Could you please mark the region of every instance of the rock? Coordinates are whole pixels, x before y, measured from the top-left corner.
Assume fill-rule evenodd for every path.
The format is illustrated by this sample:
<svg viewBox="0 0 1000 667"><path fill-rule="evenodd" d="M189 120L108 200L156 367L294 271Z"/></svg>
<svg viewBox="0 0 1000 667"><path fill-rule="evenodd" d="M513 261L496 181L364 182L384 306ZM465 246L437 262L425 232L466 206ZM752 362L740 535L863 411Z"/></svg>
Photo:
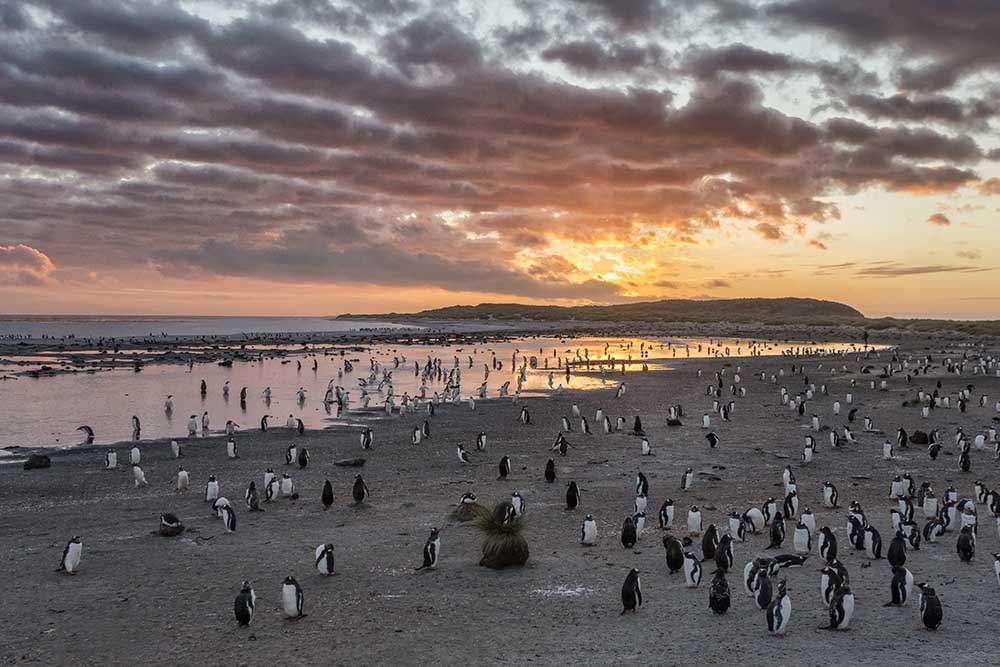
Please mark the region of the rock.
<svg viewBox="0 0 1000 667"><path fill-rule="evenodd" d="M366 462L366 458L354 458L352 459L343 459L335 461L334 464L335 466L344 467L362 467Z"/></svg>
<svg viewBox="0 0 1000 667"><path fill-rule="evenodd" d="M23 466L25 470L48 468L51 466L51 461L48 455L33 454L28 457Z"/></svg>

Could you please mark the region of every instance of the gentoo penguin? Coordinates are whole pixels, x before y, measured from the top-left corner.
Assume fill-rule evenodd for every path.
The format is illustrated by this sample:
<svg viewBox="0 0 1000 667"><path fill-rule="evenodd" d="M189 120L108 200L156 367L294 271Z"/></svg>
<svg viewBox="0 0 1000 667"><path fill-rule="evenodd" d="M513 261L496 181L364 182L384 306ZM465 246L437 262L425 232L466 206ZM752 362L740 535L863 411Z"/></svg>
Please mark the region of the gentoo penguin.
<svg viewBox="0 0 1000 667"><path fill-rule="evenodd" d="M468 453L460 443L456 447L456 455L461 464L470 464L471 462ZM553 473L554 475L554 468ZM550 461L551 464L551 458Z"/></svg>
<svg viewBox="0 0 1000 667"><path fill-rule="evenodd" d="M776 598L768 605L766 615L767 624L769 632L776 636L783 637L787 629L790 619L792 607L786 583L783 579L778 585Z"/></svg>
<svg viewBox="0 0 1000 667"><path fill-rule="evenodd" d="M669 534L664 536L662 542L665 549L665 557L670 575L679 571L684 567L685 559L683 548L681 541Z"/></svg>
<svg viewBox="0 0 1000 667"><path fill-rule="evenodd" d="M335 567L334 544L321 544L315 548L315 565L320 575L329 576L335 575Z"/></svg>
<svg viewBox="0 0 1000 667"><path fill-rule="evenodd" d="M513 508L515 516L519 516L524 514L526 510L526 504L522 496L518 491L514 491L512 494L510 503Z"/></svg>
<svg viewBox="0 0 1000 667"><path fill-rule="evenodd" d="M649 486L648 479L640 470L637 474L635 482L635 492L637 496L648 496L649 492Z"/></svg>
<svg viewBox="0 0 1000 667"><path fill-rule="evenodd" d="M797 491L793 490L786 495L783 505L784 515L787 518L795 518L798 514L799 501Z"/></svg>
<svg viewBox="0 0 1000 667"><path fill-rule="evenodd" d="M811 512L810 508L806 507L800 516L800 520L806 527L811 535L815 535L816 531L815 515Z"/></svg>
<svg viewBox="0 0 1000 667"><path fill-rule="evenodd" d="M925 524L923 531L923 536L924 540L930 543L936 543L939 537L941 537L945 531L945 527L941 520L931 517Z"/></svg>
<svg viewBox="0 0 1000 667"><path fill-rule="evenodd" d="M701 533L703 528L702 523L702 515L697 506L692 505L687 514L687 523L688 533L697 535Z"/></svg>
<svg viewBox="0 0 1000 667"><path fill-rule="evenodd" d="M771 523L770 534L770 542L766 549L779 548L782 546L786 534L784 520L781 512L776 512Z"/></svg>
<svg viewBox="0 0 1000 667"><path fill-rule="evenodd" d="M296 418L296 430L298 435L300 436L304 435L305 431L305 426L303 420L300 418Z"/></svg>
<svg viewBox="0 0 1000 667"><path fill-rule="evenodd" d="M205 502L215 502L219 497L219 484L214 475L210 475L206 485Z"/></svg>
<svg viewBox="0 0 1000 667"><path fill-rule="evenodd" d="M73 536L66 545L63 552L61 561L57 571L64 571L71 575L76 575L81 560L82 552L82 543L79 536Z"/></svg>
<svg viewBox="0 0 1000 667"><path fill-rule="evenodd" d="M487 440L487 436L485 431L481 431L477 437L476 444L476 448L478 451L482 451L486 449Z"/></svg>
<svg viewBox="0 0 1000 667"><path fill-rule="evenodd" d="M639 573L637 569L634 568L629 571L621 590L621 595L623 607L622 615L629 611L635 612L642 604L642 595L641 591Z"/></svg>
<svg viewBox="0 0 1000 667"><path fill-rule="evenodd" d="M605 434L609 434L613 432L612 424L609 417L605 415L602 421L603 430Z"/></svg>
<svg viewBox="0 0 1000 667"><path fill-rule="evenodd" d="M286 448L285 457L285 465L290 465L297 460L297 449L296 445L292 444Z"/></svg>
<svg viewBox="0 0 1000 667"><path fill-rule="evenodd" d="M895 568L902 567L906 561L906 539L901 530L897 530L887 550L886 556L887 560L891 567Z"/></svg>
<svg viewBox="0 0 1000 667"><path fill-rule="evenodd" d="M582 524L581 531L581 544L588 546L592 546L596 544L597 538L597 525L592 515L588 514Z"/></svg>
<svg viewBox="0 0 1000 667"><path fill-rule="evenodd" d="M180 444L177 440L171 440L171 450L172 454L175 459L181 458L183 456Z"/></svg>
<svg viewBox="0 0 1000 667"><path fill-rule="evenodd" d="M141 462L141 452L138 446L133 446L130 451L130 465L139 465Z"/></svg>
<svg viewBox="0 0 1000 667"><path fill-rule="evenodd" d="M265 502L270 502L277 498L280 492L280 481L269 468L267 473L265 473ZM270 473L270 477L268 477L268 473Z"/></svg>
<svg viewBox="0 0 1000 667"><path fill-rule="evenodd" d="M266 432L268 428L268 420L271 415L263 415L260 421L260 429L262 432Z"/></svg>
<svg viewBox="0 0 1000 667"><path fill-rule="evenodd" d="M415 569L418 571L425 569L436 569L440 550L440 537L438 528L432 528L429 536L423 548L423 560L422 565Z"/></svg>
<svg viewBox="0 0 1000 667"><path fill-rule="evenodd" d="M326 480L323 487L321 499L325 510L329 510L334 501L332 483L328 480Z"/></svg>
<svg viewBox="0 0 1000 667"><path fill-rule="evenodd" d="M994 565L994 571L997 578L998 584L1000 584L1000 553L994 553L991 555L995 558Z"/></svg>
<svg viewBox="0 0 1000 667"><path fill-rule="evenodd" d="M811 552L812 546L812 535L808 527L800 520L795 529L793 536L793 543L795 552L799 554L807 554Z"/></svg>
<svg viewBox="0 0 1000 667"><path fill-rule="evenodd" d="M714 524L710 524L704 531L702 538L703 561L714 560L719 542L718 530Z"/></svg>
<svg viewBox="0 0 1000 667"><path fill-rule="evenodd" d="M190 485L188 472L182 467L178 469L176 488L178 492L185 492L189 489L189 485Z"/></svg>
<svg viewBox="0 0 1000 667"><path fill-rule="evenodd" d="M845 584L837 589L829 606L830 625L821 629L834 630L845 630L849 629L849 624L854 612L855 598L850 586Z"/></svg>
<svg viewBox="0 0 1000 667"><path fill-rule="evenodd" d="M577 404L573 404L571 407L572 415L575 417L580 417L581 413L579 408Z"/></svg>
<svg viewBox="0 0 1000 667"><path fill-rule="evenodd" d="M431 436L429 421L425 419L421 427L422 435L425 438L430 438Z"/></svg>
<svg viewBox="0 0 1000 667"><path fill-rule="evenodd" d="M139 465L135 464L132 467L132 469L135 488L148 485L148 483L146 479L143 471Z"/></svg>
<svg viewBox="0 0 1000 667"><path fill-rule="evenodd" d="M754 602L758 609L767 610L774 601L773 594L773 585L769 574L762 567L761 571L757 573L756 586L754 593Z"/></svg>
<svg viewBox="0 0 1000 667"><path fill-rule="evenodd" d="M710 428L710 426L711 422L709 413L705 413L703 416L702 428L706 429Z"/></svg>
<svg viewBox="0 0 1000 667"><path fill-rule="evenodd" d="M555 482L556 476L556 470L555 465L553 459L549 458L546 464L544 475L546 482L551 483Z"/></svg>
<svg viewBox="0 0 1000 667"><path fill-rule="evenodd" d="M902 606L906 604L912 591L913 583L913 576L911 572L904 567L892 567L893 576L891 582L891 601L882 606Z"/></svg>
<svg viewBox="0 0 1000 667"><path fill-rule="evenodd" d="M883 460L894 460L894 450L892 442L887 439L883 444Z"/></svg>
<svg viewBox="0 0 1000 667"><path fill-rule="evenodd" d="M508 456L503 456L500 461L499 466L499 475L498 480L505 480L508 476L510 472L511 468L510 460Z"/></svg>
<svg viewBox="0 0 1000 667"><path fill-rule="evenodd" d="M562 429L564 431L571 432L572 430L570 421L567 417L563 416L561 417Z"/></svg>
<svg viewBox="0 0 1000 667"><path fill-rule="evenodd" d="M187 433L189 438L192 438L196 436L198 427L197 415L193 414L189 416L187 424Z"/></svg>
<svg viewBox="0 0 1000 667"><path fill-rule="evenodd" d="M683 569L686 586L690 588L697 587L700 583L702 576L702 569L700 561L695 555L690 552L684 552L684 558Z"/></svg>
<svg viewBox="0 0 1000 667"><path fill-rule="evenodd" d="M288 473L283 473L280 484L280 489L282 497L289 498L294 500L298 497L294 489L294 481Z"/></svg>
<svg viewBox="0 0 1000 667"><path fill-rule="evenodd" d="M239 458L236 441L231 437L227 442L227 457L230 459L235 459Z"/></svg>
<svg viewBox="0 0 1000 667"><path fill-rule="evenodd" d="M728 533L734 541L744 542L746 537L746 523L736 511L730 513L729 520L729 529Z"/></svg>
<svg viewBox="0 0 1000 667"><path fill-rule="evenodd" d="M925 583L917 584L920 591L920 611L921 619L925 627L929 630L937 630L940 626L942 621L943 615L942 607L940 601L936 595L935 589Z"/></svg>
<svg viewBox="0 0 1000 667"><path fill-rule="evenodd" d="M637 495L634 501L634 505L633 512L636 514L641 514L645 515L647 504L647 495L641 494Z"/></svg>
<svg viewBox="0 0 1000 667"><path fill-rule="evenodd" d="M761 510L755 507L751 507L743 513L742 517L751 533L756 534L763 530L767 523Z"/></svg>
<svg viewBox="0 0 1000 667"><path fill-rule="evenodd" d="M832 531L828 526L824 526L820 531L818 537L818 549L822 558L830 564L837 559L837 541L835 536Z"/></svg>
<svg viewBox="0 0 1000 667"><path fill-rule="evenodd" d="M815 452L815 444L811 440L806 443L804 447L802 455L802 463L805 465L811 464L813 460Z"/></svg>
<svg viewBox="0 0 1000 667"><path fill-rule="evenodd" d="M731 602L731 596L729 586L725 576L725 571L721 569L717 569L714 573L714 577L711 586L709 596L709 607L715 613L721 615L726 613L730 606Z"/></svg>
<svg viewBox="0 0 1000 667"><path fill-rule="evenodd" d="M714 558L717 570L721 571L725 573L732 569L734 563L733 542L733 538L729 535L724 535L719 542L715 550Z"/></svg>
<svg viewBox="0 0 1000 667"><path fill-rule="evenodd" d="M373 442L373 433L371 428L365 428L361 435L361 449L366 450L371 449Z"/></svg>
<svg viewBox="0 0 1000 667"><path fill-rule="evenodd" d="M879 532L873 526L869 525L864 528L864 548L869 559L876 560L882 558L882 541Z"/></svg>
<svg viewBox="0 0 1000 667"><path fill-rule="evenodd" d="M652 454L651 448L649 440L646 436L642 436L640 443L641 447L641 455L648 456Z"/></svg>
<svg viewBox="0 0 1000 667"><path fill-rule="evenodd" d="M590 429L589 424L585 416L580 416L581 424L580 428L582 433L589 435L592 433Z"/></svg>
<svg viewBox="0 0 1000 667"><path fill-rule="evenodd" d="M769 497L762 506L761 511L764 519L765 525L769 525L778 513L777 503L773 497Z"/></svg>
<svg viewBox="0 0 1000 667"><path fill-rule="evenodd" d="M957 542L957 550L960 560L964 562L971 561L975 553L975 534L971 526L966 526L961 529Z"/></svg>
<svg viewBox="0 0 1000 667"><path fill-rule="evenodd" d="M845 582L836 568L829 566L825 566L820 571L821 575L820 580L820 591L824 602L828 607L832 602L837 589Z"/></svg>
<svg viewBox="0 0 1000 667"><path fill-rule="evenodd" d="M422 431L419 427L415 427L411 434L411 444L416 445L420 444L422 440Z"/></svg>
<svg viewBox="0 0 1000 667"><path fill-rule="evenodd" d="M627 516L624 520L620 538L623 548L630 549L636 544L637 538L634 522L632 516Z"/></svg>
<svg viewBox="0 0 1000 667"><path fill-rule="evenodd" d="M294 577L289 576L283 581L282 592L282 605L283 611L286 617L291 620L296 620L305 616L303 609L304 597L300 586Z"/></svg>
<svg viewBox="0 0 1000 667"><path fill-rule="evenodd" d="M293 414L289 414L286 420L286 428L290 429L294 429L296 426L296 420Z"/></svg>
<svg viewBox="0 0 1000 667"><path fill-rule="evenodd" d="M674 504L671 498L667 498L661 506L658 517L660 529L667 530L671 529L674 515Z"/></svg>
<svg viewBox="0 0 1000 667"><path fill-rule="evenodd" d="M249 626L252 621L255 609L255 593L249 581L243 581L240 593L236 596L234 604L234 611L238 626L243 627Z"/></svg>
<svg viewBox="0 0 1000 667"><path fill-rule="evenodd" d="M245 493L245 503L249 510L250 511L262 511L259 505L259 498L256 486L254 481L251 481Z"/></svg>
<svg viewBox="0 0 1000 667"><path fill-rule="evenodd" d="M105 469L110 470L117 468L117 455L116 450L110 449L106 452L105 463Z"/></svg>
<svg viewBox="0 0 1000 667"><path fill-rule="evenodd" d="M688 467L682 476L681 485L681 489L686 491L691 489L694 480L694 476L693 469Z"/></svg>
<svg viewBox="0 0 1000 667"><path fill-rule="evenodd" d="M721 443L719 436L714 432L709 432L705 437L709 444L711 448L715 448Z"/></svg>
<svg viewBox="0 0 1000 667"><path fill-rule="evenodd" d="M824 506L833 509L838 507L839 494L835 485L829 482L824 482L823 487Z"/></svg>
<svg viewBox="0 0 1000 667"><path fill-rule="evenodd" d="M523 406L519 416L519 420L522 425L526 425L530 424L531 420L530 414L527 408Z"/></svg>
<svg viewBox="0 0 1000 667"><path fill-rule="evenodd" d="M580 494L579 489L575 481L570 481L567 487L566 496L566 506L565 511L575 510L580 501Z"/></svg>
<svg viewBox="0 0 1000 667"><path fill-rule="evenodd" d="M219 509L227 532L234 532L236 529L236 516L234 510L230 505L226 504Z"/></svg>

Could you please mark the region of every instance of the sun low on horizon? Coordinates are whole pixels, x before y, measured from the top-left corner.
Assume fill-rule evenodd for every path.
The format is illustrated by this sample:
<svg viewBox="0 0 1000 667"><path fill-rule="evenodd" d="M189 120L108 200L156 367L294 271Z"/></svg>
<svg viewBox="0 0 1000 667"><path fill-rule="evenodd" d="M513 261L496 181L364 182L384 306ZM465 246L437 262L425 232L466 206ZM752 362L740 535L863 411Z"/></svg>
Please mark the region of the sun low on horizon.
<svg viewBox="0 0 1000 667"><path fill-rule="evenodd" d="M149 0L0 0L0 313L286 315L405 311L495 301L566 305L678 298L811 297L844 302L870 316L999 319L1000 292L1000 4L915 1L902 5L854 0L504 0L495 2L400 0Z"/></svg>

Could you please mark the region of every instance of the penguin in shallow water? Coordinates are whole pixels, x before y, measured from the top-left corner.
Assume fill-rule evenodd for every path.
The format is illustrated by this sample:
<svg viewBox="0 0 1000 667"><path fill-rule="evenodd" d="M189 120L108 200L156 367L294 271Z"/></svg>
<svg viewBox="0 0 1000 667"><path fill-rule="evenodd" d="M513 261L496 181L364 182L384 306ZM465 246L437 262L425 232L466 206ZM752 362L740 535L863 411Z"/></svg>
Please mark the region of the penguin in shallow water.
<svg viewBox="0 0 1000 667"><path fill-rule="evenodd" d="M928 630L937 630L941 625L943 618L943 610L934 588L925 583L917 584L920 591L920 611L921 621Z"/></svg>
<svg viewBox="0 0 1000 667"><path fill-rule="evenodd" d="M60 563L57 571L64 571L71 575L76 575L82 556L82 542L79 536L73 536L65 546Z"/></svg>
<svg viewBox="0 0 1000 667"><path fill-rule="evenodd" d="M321 544L315 548L315 566L320 574L326 576L331 576L335 574L335 569L334 544Z"/></svg>
<svg viewBox="0 0 1000 667"><path fill-rule="evenodd" d="M255 609L255 603L256 597L250 582L243 581L240 593L236 596L234 604L234 613L238 623L238 626L243 627L249 626L252 621Z"/></svg>
<svg viewBox="0 0 1000 667"><path fill-rule="evenodd" d="M777 596L767 607L766 617L768 630L771 634L781 637L785 636L790 619L792 607L786 583L783 579L778 585Z"/></svg>
<svg viewBox="0 0 1000 667"><path fill-rule="evenodd" d="M697 587L700 583L702 576L702 568L699 560L695 555L690 552L684 552L684 559L683 568L686 586L690 588Z"/></svg>
<svg viewBox="0 0 1000 667"><path fill-rule="evenodd" d="M727 612L731 604L731 597L729 585L723 569L717 569L714 573L714 577L710 588L709 597L709 607L715 613L721 615Z"/></svg>
<svg viewBox="0 0 1000 667"><path fill-rule="evenodd" d="M565 511L575 510L579 504L580 500L580 494L579 489L575 481L570 481L567 487L566 496L566 506Z"/></svg>
<svg viewBox="0 0 1000 667"><path fill-rule="evenodd" d="M296 620L305 616L303 612L304 602L304 597L300 586L294 577L289 576L283 581L282 592L282 608L286 617L291 620Z"/></svg>
<svg viewBox="0 0 1000 667"><path fill-rule="evenodd" d="M425 569L436 569L440 551L440 537L438 528L432 528L429 536L423 548L423 564L415 570L419 571Z"/></svg>
<svg viewBox="0 0 1000 667"><path fill-rule="evenodd" d="M855 603L855 597L849 586L845 584L838 588L830 602L829 609L830 624L820 629L833 630L848 630L850 622L853 616Z"/></svg>
<svg viewBox="0 0 1000 667"><path fill-rule="evenodd" d="M907 568L899 566L892 569L893 576L890 584L891 594L891 601L882 606L902 606L906 604L912 591L913 583L913 575Z"/></svg>
<svg viewBox="0 0 1000 667"><path fill-rule="evenodd" d="M632 568L628 574L622 587L621 594L623 609L621 613L623 615L630 611L635 612L642 604L642 596L638 569Z"/></svg>
<svg viewBox="0 0 1000 667"><path fill-rule="evenodd" d="M499 466L499 475L498 480L505 480L508 476L510 472L511 468L510 460L508 456L503 456L500 461Z"/></svg>
<svg viewBox="0 0 1000 667"><path fill-rule="evenodd" d="M352 490L352 496L356 504L360 504L366 500L369 496L369 491L367 486L361 475L362 474L356 474Z"/></svg>
<svg viewBox="0 0 1000 667"><path fill-rule="evenodd" d="M324 510L329 510L333 503L334 499L332 483L328 480L325 480L323 488L321 498Z"/></svg>

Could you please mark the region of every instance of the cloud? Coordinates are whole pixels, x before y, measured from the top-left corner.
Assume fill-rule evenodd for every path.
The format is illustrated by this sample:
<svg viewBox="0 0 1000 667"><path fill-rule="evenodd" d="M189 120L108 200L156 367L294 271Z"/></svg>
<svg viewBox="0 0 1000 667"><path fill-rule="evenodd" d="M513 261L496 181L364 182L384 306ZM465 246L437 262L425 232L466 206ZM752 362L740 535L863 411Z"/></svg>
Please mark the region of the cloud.
<svg viewBox="0 0 1000 667"><path fill-rule="evenodd" d="M53 263L47 255L33 247L22 244L15 245L0 245L0 282L17 285L30 286L40 286L48 284L55 267Z"/></svg>
<svg viewBox="0 0 1000 667"><path fill-rule="evenodd" d="M664 55L659 47L652 45L642 47L631 44L613 44L605 46L595 41L585 41L581 40L564 43L547 48L540 54L543 60L560 62L570 68L586 73L598 73L627 72L661 65Z"/></svg>
<svg viewBox="0 0 1000 667"><path fill-rule="evenodd" d="M779 240L783 239L784 235L781 229L777 226L771 223L763 222L756 225L753 230L761 237L768 240Z"/></svg>
<svg viewBox="0 0 1000 667"><path fill-rule="evenodd" d="M948 265L905 265L894 262L886 262L865 267L858 270L854 274L862 277L885 278L944 273L978 273L994 270L989 268L971 267Z"/></svg>
<svg viewBox="0 0 1000 667"><path fill-rule="evenodd" d="M952 224L951 220L943 213L935 213L930 215L927 220L933 225L937 226L946 227Z"/></svg>
<svg viewBox="0 0 1000 667"><path fill-rule="evenodd" d="M982 255L981 251L972 249L974 250L960 250L956 252L956 255L961 258L971 260L975 260L980 259Z"/></svg>
<svg viewBox="0 0 1000 667"><path fill-rule="evenodd" d="M982 194L987 196L994 195L1000 195L1000 178L994 177L981 182L977 187L978 191Z"/></svg>
<svg viewBox="0 0 1000 667"><path fill-rule="evenodd" d="M808 243L809 247L819 250L827 250L828 246L820 240L816 239L811 239Z"/></svg>
<svg viewBox="0 0 1000 667"><path fill-rule="evenodd" d="M702 286L707 289L717 289L728 288L732 286L728 281L721 279L714 279L705 282Z"/></svg>

